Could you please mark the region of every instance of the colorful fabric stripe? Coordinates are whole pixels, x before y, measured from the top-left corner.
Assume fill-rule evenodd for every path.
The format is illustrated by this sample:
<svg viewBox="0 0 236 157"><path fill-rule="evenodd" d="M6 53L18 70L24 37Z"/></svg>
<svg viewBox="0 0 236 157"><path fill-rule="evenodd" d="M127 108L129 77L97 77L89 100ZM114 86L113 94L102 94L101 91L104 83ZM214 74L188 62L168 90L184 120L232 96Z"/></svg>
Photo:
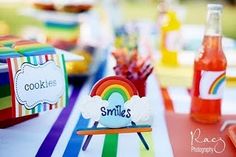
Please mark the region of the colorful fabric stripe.
<svg viewBox="0 0 236 157"><path fill-rule="evenodd" d="M0 72L0 86L5 85L10 83L9 80L9 73L7 72Z"/></svg>
<svg viewBox="0 0 236 157"><path fill-rule="evenodd" d="M0 98L0 110L7 109L5 108L10 108L11 106L11 96L5 96L7 97Z"/></svg>
<svg viewBox="0 0 236 157"><path fill-rule="evenodd" d="M39 43L35 41L29 40L21 40L17 42L16 42L13 47L14 50L23 55L26 56L42 55L47 54L53 54L55 53L55 49L51 46L47 44Z"/></svg>
<svg viewBox="0 0 236 157"><path fill-rule="evenodd" d="M76 41L77 37L78 39L79 30L79 26L77 22L65 23L56 22L50 21L46 21L44 24L44 29L45 33L49 39L54 40L71 41Z"/></svg>
<svg viewBox="0 0 236 157"><path fill-rule="evenodd" d="M15 36L10 35L6 35L4 36L0 36L0 45L7 46L5 47L10 47L16 42L20 40L21 39Z"/></svg>
<svg viewBox="0 0 236 157"><path fill-rule="evenodd" d="M103 148L102 157L116 157L117 155L118 138L120 136L117 134L108 134L110 135L105 135L105 138Z"/></svg>
<svg viewBox="0 0 236 157"><path fill-rule="evenodd" d="M68 76L66 71L65 58L63 54L61 58L58 56L57 56L56 60L57 58L57 63L60 63L63 67L64 71L65 85L65 89L68 89L68 82L69 84L68 80ZM66 105L67 105L69 101L68 90L65 90L64 95L65 100L64 100ZM62 103L61 108L63 105Z"/></svg>
<svg viewBox="0 0 236 157"><path fill-rule="evenodd" d="M53 47L47 44L31 43L33 44L21 45L16 46L13 48L17 51L22 50L27 50L30 49L28 50L39 48L53 48Z"/></svg>
<svg viewBox="0 0 236 157"><path fill-rule="evenodd" d="M18 52L25 56L34 56L46 54L55 54L55 53L54 49L48 48L45 48L41 49L35 49L24 51L20 51Z"/></svg>
<svg viewBox="0 0 236 157"><path fill-rule="evenodd" d="M87 127L89 123L89 120L88 119L84 119L83 116L80 116L79 120L76 125L71 136L69 141L64 152L63 156L69 156L67 157L74 156L78 156L79 153L81 149L83 143L84 137L85 136L78 136L76 133L77 128L81 127L79 126Z"/></svg>
<svg viewBox="0 0 236 157"><path fill-rule="evenodd" d="M56 28L54 27L58 28L69 29L73 28L78 27L78 23L77 22L67 23L62 23L56 22L48 21L44 23L46 27L49 27Z"/></svg>
<svg viewBox="0 0 236 157"><path fill-rule="evenodd" d="M154 143L152 135L152 132L148 132L146 133L142 133L145 139L149 146L149 150L146 150L141 141L139 142L140 144L140 157L154 157L155 155L154 147Z"/></svg>
<svg viewBox="0 0 236 157"><path fill-rule="evenodd" d="M76 31L71 32L63 31L47 30L45 30L45 32L47 36L47 38L50 38L54 39L56 38L67 41L72 41L76 40L76 39L78 36L78 32Z"/></svg>
<svg viewBox="0 0 236 157"><path fill-rule="evenodd" d="M165 106L164 106L167 112L168 111L174 111L174 109L172 99L171 99L169 94L167 88L163 88L165 87L161 88L160 88L162 95L162 96L164 103Z"/></svg>
<svg viewBox="0 0 236 157"><path fill-rule="evenodd" d="M63 131L69 117L71 112L73 109L78 96L80 91L81 87L74 87L72 93L70 97L68 106L62 110L62 111L54 123L52 127L41 145L36 155L37 157L46 156L51 156L56 145Z"/></svg>
<svg viewBox="0 0 236 157"><path fill-rule="evenodd" d="M11 85L8 84L0 86L0 92L1 90L0 94L0 98L7 97L5 96L10 96L10 86Z"/></svg>
<svg viewBox="0 0 236 157"><path fill-rule="evenodd" d="M0 47L0 62L5 63L6 63L6 59L8 58L17 57L23 56L21 54L17 53L14 49L7 47Z"/></svg>
<svg viewBox="0 0 236 157"><path fill-rule="evenodd" d="M76 133L76 132L80 126L87 127L88 127L89 121L88 119L84 119L81 115L75 127L74 128L73 132L68 143L64 152L63 156L75 156L79 155L79 153L81 149L83 142L84 136L78 136ZM103 62L102 62L98 69L98 70L93 80L90 88L92 88L93 84L94 84L104 76L104 73L106 69L103 67L106 67L106 61L105 61Z"/></svg>

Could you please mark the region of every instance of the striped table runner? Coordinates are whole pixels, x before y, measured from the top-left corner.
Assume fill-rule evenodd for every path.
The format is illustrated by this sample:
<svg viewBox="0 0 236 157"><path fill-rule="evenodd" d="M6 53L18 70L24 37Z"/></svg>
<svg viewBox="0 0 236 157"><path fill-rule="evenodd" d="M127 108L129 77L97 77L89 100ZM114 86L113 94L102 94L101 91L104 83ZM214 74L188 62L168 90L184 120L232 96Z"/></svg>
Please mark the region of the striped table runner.
<svg viewBox="0 0 236 157"><path fill-rule="evenodd" d="M70 99L68 107L64 109L58 109L41 114L36 118L14 126L6 129L0 129L0 156L5 156L9 157L14 156L22 156L26 157L37 156L66 156L71 157L75 156L84 157L146 157L160 156L171 157L173 156L172 150L164 116L165 110L170 110L181 113L185 113L189 111L190 105L190 98L189 91L185 88L178 87L164 88L160 88L154 76L150 77L147 84L147 94L153 108L153 112L154 116L153 121L153 131L149 133L145 133L144 136L150 147L149 151L145 150L136 133L129 134L101 135L97 135L92 138L91 142L86 151L82 151L81 147L85 138L82 136L77 136L75 132L78 128L85 127L91 127L93 123L82 117L79 111L80 104L84 101L91 88L92 84L102 76L101 73L84 84L81 88L75 87L70 87ZM223 100L223 112L228 113L236 113L234 97L235 89L227 89L225 91L225 96Z"/></svg>

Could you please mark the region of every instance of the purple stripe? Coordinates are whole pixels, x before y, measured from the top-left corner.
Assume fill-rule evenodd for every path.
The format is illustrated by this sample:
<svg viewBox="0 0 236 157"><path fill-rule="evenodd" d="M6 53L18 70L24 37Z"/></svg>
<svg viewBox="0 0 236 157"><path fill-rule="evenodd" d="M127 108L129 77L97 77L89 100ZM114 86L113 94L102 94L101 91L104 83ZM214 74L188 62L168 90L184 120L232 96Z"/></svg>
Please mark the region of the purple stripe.
<svg viewBox="0 0 236 157"><path fill-rule="evenodd" d="M43 61L42 56L39 56L39 63L42 64L43 64Z"/></svg>
<svg viewBox="0 0 236 157"><path fill-rule="evenodd" d="M47 109L47 104L45 102L43 105L43 111L46 111Z"/></svg>
<svg viewBox="0 0 236 157"><path fill-rule="evenodd" d="M69 105L65 108L62 111L53 125L51 129L41 145L36 155L38 157L47 157L51 156L56 145L63 131L69 117L72 110L74 106L80 91L81 87L74 87L71 95L69 101Z"/></svg>

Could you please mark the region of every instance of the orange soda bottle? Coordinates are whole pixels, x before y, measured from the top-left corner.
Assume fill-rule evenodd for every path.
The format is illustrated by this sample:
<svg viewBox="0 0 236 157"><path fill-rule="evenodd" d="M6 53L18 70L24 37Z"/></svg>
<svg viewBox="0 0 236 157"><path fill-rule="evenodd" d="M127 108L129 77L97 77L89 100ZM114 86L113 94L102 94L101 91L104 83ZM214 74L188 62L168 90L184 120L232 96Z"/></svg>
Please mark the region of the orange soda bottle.
<svg viewBox="0 0 236 157"><path fill-rule="evenodd" d="M194 72L192 88L191 111L191 117L196 121L204 123L215 123L220 120L221 114L221 102L223 91L225 84L225 75L227 64L226 58L223 52L222 47L221 23L222 5L216 4L209 4L208 7L207 23L206 25L205 32L202 44L202 48L199 54L195 59L194 64Z"/></svg>
<svg viewBox="0 0 236 157"><path fill-rule="evenodd" d="M161 62L163 65L168 66L175 67L179 65L178 62L178 53L180 45L180 33L181 23L177 16L177 13L173 10L168 8L168 6L164 6L165 11L164 9L165 14L160 15L163 16L161 20L161 25L160 29L161 37L160 42ZM167 5L169 4L164 4Z"/></svg>

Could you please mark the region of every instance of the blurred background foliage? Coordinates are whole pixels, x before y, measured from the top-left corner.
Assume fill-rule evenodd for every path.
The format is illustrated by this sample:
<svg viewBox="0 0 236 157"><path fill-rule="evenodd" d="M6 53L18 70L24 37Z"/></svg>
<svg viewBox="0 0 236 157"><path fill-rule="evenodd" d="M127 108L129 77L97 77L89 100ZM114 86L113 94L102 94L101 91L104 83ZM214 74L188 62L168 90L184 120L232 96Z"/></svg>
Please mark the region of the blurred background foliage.
<svg viewBox="0 0 236 157"><path fill-rule="evenodd" d="M183 23L190 24L204 24L206 17L206 3L219 3L224 4L223 19L222 23L223 27L223 32L224 36L230 37L236 39L236 0L217 0L219 1L213 0L179 0L177 3L185 12L183 20ZM155 21L158 15L157 6L159 0L119 0L124 20L125 21L149 20ZM23 16L19 14L19 9L23 9L28 7L23 0L12 3L8 3L4 0L0 0L0 21L4 21L8 24L10 28L10 32L13 34L18 34L22 27L26 25L30 25L41 26L40 22L32 18ZM101 7L101 5L98 5L97 8Z"/></svg>

